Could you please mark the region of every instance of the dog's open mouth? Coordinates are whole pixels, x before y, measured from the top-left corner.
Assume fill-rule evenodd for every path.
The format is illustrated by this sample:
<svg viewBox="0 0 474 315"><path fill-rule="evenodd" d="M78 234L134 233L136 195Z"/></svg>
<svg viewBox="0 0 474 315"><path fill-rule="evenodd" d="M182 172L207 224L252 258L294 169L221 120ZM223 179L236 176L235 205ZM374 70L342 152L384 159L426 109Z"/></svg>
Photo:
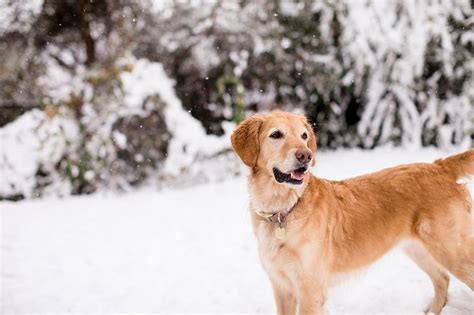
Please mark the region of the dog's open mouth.
<svg viewBox="0 0 474 315"><path fill-rule="evenodd" d="M308 167L306 166L302 166L288 173L281 172L278 168L274 167L273 172L275 179L278 183L288 183L298 185L303 183L304 178L305 174L308 169Z"/></svg>

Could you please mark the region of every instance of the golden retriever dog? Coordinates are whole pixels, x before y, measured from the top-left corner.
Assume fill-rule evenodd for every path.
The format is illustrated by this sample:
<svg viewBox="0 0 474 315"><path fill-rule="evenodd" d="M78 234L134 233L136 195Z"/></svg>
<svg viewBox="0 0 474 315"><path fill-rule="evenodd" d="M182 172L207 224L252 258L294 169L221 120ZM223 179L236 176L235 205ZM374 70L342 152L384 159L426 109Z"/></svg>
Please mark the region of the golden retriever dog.
<svg viewBox="0 0 474 315"><path fill-rule="evenodd" d="M358 270L371 264L397 245L403 248L406 253L430 278L434 286L434 299L428 312L439 314L446 302L449 279L448 271L474 290L474 234L472 218L472 201L468 189L458 181L465 176L474 175L474 149L427 164L409 164L382 170L378 172L341 181L332 181L315 177L308 171L315 165L316 137L304 116L278 111L265 115L255 114L238 125L231 138L233 148L242 161L250 168L249 187L251 217L254 233L258 241L259 254L262 264L272 283L278 314L310 313L324 314L328 286L339 276Z"/></svg>

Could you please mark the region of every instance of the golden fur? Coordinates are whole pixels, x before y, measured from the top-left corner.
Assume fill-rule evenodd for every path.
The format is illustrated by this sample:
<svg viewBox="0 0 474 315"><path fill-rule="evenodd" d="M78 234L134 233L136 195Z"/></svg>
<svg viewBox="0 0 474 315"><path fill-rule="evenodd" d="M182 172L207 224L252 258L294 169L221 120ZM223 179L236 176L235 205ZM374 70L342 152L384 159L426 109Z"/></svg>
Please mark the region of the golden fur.
<svg viewBox="0 0 474 315"><path fill-rule="evenodd" d="M383 170L378 172L341 181L333 181L317 178L306 172L303 184L297 185L276 182L271 168L276 167L284 172L290 172L295 160L295 152L302 148L310 149L314 153L311 165L315 165L316 138L304 116L277 111L264 116L257 114L247 119L238 126L231 138L234 150L251 170L249 178L250 206L253 229L257 239L261 261L272 283L278 314L309 313L325 313L326 292L330 283L340 275L368 266L395 246L403 241L405 253L423 270L430 276L434 286L435 296L429 311L438 314L446 303L449 280L447 270L474 290L474 236L471 197L465 186L457 183L458 178L474 174L474 150L428 164L409 164ZM263 219L257 212L273 213L278 212L286 213L291 209L284 224L288 235L281 241L274 236L275 224ZM268 136L275 130L280 130L285 136L281 139L274 139ZM306 140L300 135L306 131L310 135Z"/></svg>

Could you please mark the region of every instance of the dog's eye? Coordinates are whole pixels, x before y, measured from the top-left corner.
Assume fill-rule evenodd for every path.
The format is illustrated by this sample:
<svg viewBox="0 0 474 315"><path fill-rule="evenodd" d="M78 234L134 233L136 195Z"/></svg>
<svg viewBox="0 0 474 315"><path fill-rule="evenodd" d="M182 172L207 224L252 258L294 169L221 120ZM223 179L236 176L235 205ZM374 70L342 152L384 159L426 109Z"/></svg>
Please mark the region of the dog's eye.
<svg viewBox="0 0 474 315"><path fill-rule="evenodd" d="M301 135L302 139L306 140L308 137L307 133L305 132Z"/></svg>
<svg viewBox="0 0 474 315"><path fill-rule="evenodd" d="M275 131L274 132L270 134L270 138L277 139L281 138L283 137L283 133L281 131L277 130Z"/></svg>

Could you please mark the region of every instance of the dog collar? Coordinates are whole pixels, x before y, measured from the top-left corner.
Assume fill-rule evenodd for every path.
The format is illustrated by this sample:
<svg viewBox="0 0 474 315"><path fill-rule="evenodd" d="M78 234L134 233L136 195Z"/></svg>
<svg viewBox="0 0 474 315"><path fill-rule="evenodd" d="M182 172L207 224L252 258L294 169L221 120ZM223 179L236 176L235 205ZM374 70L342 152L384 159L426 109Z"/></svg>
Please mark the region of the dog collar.
<svg viewBox="0 0 474 315"><path fill-rule="evenodd" d="M285 221L287 217L293 210L299 202L299 198L296 203L287 211L284 213L280 211L279 212L271 213L256 211L257 214L268 222L274 223L278 223L274 233L276 238L280 240L281 240L285 239L286 235L286 230L284 226Z"/></svg>
<svg viewBox="0 0 474 315"><path fill-rule="evenodd" d="M258 215L264 219L269 222L276 223L281 223L285 221L286 217L291 211L291 208L286 214L282 214L282 212L271 213L261 212L256 212Z"/></svg>

